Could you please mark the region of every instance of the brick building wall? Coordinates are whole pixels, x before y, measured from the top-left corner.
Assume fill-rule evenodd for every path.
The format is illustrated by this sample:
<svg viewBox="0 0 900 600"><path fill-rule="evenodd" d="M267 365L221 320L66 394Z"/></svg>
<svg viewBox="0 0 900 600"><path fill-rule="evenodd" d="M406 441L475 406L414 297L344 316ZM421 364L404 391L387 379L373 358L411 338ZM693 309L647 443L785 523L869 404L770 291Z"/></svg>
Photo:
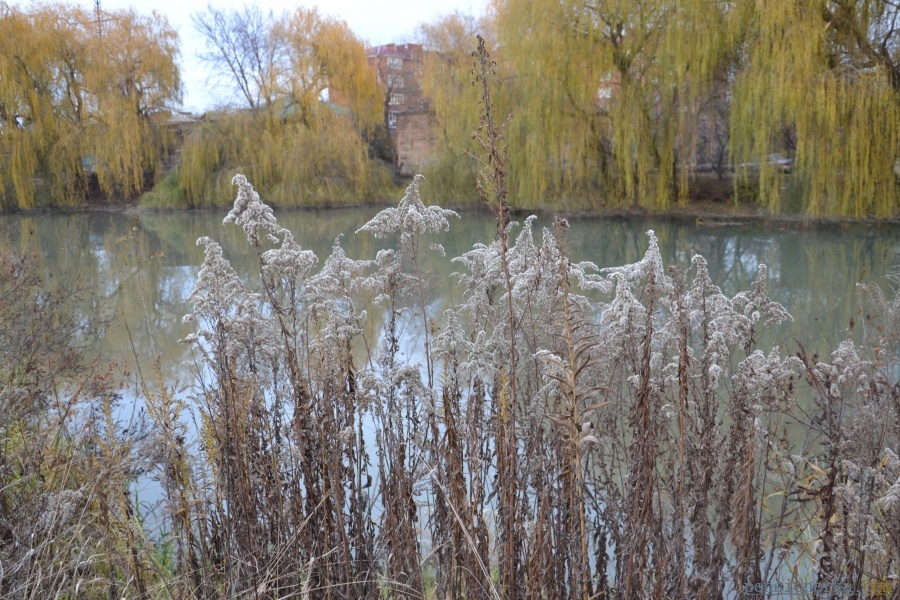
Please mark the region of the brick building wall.
<svg viewBox="0 0 900 600"><path fill-rule="evenodd" d="M409 176L419 172L427 159L434 141L434 119L428 102L422 93L421 83L424 66L424 50L420 44L388 44L368 49L367 57L370 67L375 71L378 81L385 88L384 119L396 151L396 166L400 174Z"/></svg>
<svg viewBox="0 0 900 600"><path fill-rule="evenodd" d="M414 175L420 172L432 149L435 141L434 130L435 124L433 115L427 111L402 113L398 118L392 136L395 141L397 169L400 174L408 176Z"/></svg>

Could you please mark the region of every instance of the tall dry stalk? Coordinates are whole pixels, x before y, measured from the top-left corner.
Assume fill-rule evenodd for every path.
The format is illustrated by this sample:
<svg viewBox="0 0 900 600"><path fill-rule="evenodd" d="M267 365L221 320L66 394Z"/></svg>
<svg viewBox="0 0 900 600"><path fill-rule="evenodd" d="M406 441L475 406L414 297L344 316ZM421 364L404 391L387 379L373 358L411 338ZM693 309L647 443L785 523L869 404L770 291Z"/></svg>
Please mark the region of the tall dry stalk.
<svg viewBox="0 0 900 600"><path fill-rule="evenodd" d="M498 472L496 483L500 497L501 561L501 583L507 598L518 598L519 565L521 546L521 524L519 520L517 417L518 407L517 380L517 346L516 342L517 318L514 307L513 290L510 273L508 240L509 212L506 182L509 157L502 133L509 119L499 124L494 121L491 87L494 76L494 66L482 37L478 35L478 49L472 54L475 59L475 80L481 87L482 119L474 134L487 157L478 159L483 166L479 174L478 189L483 201L495 214L497 221L497 234L500 244L500 257L507 301L508 355L509 367L501 370L495 385L497 389L495 414L497 419L496 450Z"/></svg>

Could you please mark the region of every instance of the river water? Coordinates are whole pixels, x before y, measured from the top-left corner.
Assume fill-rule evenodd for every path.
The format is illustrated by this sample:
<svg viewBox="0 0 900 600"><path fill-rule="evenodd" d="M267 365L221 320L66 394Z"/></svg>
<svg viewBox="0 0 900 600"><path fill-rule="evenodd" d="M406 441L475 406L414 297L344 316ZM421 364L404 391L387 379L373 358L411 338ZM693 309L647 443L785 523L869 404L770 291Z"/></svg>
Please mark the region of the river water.
<svg viewBox="0 0 900 600"><path fill-rule="evenodd" d="M221 224L225 211L161 213L90 212L80 213L0 216L0 241L18 250L31 249L42 261L48 275L58 281L78 281L97 293L91 308L114 317L103 339L98 340L93 352L108 360L151 362L161 355L165 374L173 380L186 376L178 369L187 349L176 342L192 331L180 318L190 310L185 302L203 259L203 249L195 244L198 237L207 236L219 241L239 274L252 274L256 261L238 227ZM737 226L698 226L695 222L613 218L570 218L569 248L574 260L590 260L602 268L638 261L647 249L647 229L655 230L664 262L688 270L693 254L702 254L708 262L711 278L728 296L748 288L761 262L768 265L770 295L786 307L795 320L769 336L786 350L795 351L797 341L823 352L845 338L849 321L859 309L856 282L861 278L886 286L885 276L900 263L900 228L851 225L804 230L754 223ZM376 214L378 208L280 211L276 213L280 224L292 230L300 245L316 252L322 264L338 234L349 258L372 259L384 243L354 232ZM449 260L472 248L474 243L490 243L496 226L491 215L471 211L452 221L450 232L439 237L448 255L442 259L430 254L422 264L432 277L432 308L437 316L454 295L452 273L461 267ZM536 235L549 219L538 220Z"/></svg>

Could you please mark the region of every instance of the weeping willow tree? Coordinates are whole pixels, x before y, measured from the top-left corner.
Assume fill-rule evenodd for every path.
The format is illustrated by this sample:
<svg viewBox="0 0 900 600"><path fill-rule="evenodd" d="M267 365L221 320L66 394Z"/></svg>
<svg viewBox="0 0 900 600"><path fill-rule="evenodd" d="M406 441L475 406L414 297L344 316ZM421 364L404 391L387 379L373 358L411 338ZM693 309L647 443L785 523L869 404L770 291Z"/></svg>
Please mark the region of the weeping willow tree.
<svg viewBox="0 0 900 600"><path fill-rule="evenodd" d="M785 178L767 157L775 151L794 155L794 185L810 215L889 216L900 209L900 191L894 165L900 157L900 4L884 0L807 0L789 3L768 0L756 3L746 2L740 19L745 28L740 66L733 88L732 126L734 155L744 163L758 162L761 201L770 209L779 211Z"/></svg>
<svg viewBox="0 0 900 600"><path fill-rule="evenodd" d="M330 205L380 199L392 189L391 170L371 159L367 145L347 115L326 109L315 112L312 123L296 114L276 119L260 114L242 111L216 115L192 132L182 148L182 161L176 172L183 200L189 207L226 206L233 195L231 179L236 171L251 173L273 203L277 205ZM178 201L165 203L160 199L160 206L179 206Z"/></svg>
<svg viewBox="0 0 900 600"><path fill-rule="evenodd" d="M130 10L110 13L105 17L100 35L89 37L93 43L90 60L93 67L87 74L95 94L96 106L92 113L91 131L88 137L88 145L101 188L107 192L133 198L143 190L148 173L153 175L162 171L162 163L169 141L154 123L152 116L165 113L173 102L181 100L181 82L175 58L178 54L178 37L165 18L155 13L148 17Z"/></svg>
<svg viewBox="0 0 900 600"><path fill-rule="evenodd" d="M351 109L351 113L361 128L366 129L379 123L382 117L380 103L383 93L379 88L373 71L367 63L364 44L357 38L344 21L320 15L317 10L300 7L288 17L276 23L276 36L282 39L286 47L287 67L284 71L284 81L282 87L294 105L298 107L302 117L307 118L318 110L320 97L327 90L331 99Z"/></svg>
<svg viewBox="0 0 900 600"><path fill-rule="evenodd" d="M547 0L499 0L496 4L496 29L505 67L509 70L513 117L509 138L515 185L514 194L527 199L574 198L590 205L628 203L665 209L673 199L685 199L690 166L696 161L699 131L709 120L713 90L720 86L737 30L722 5L700 0L685 0L675 3L668 0L604 0L596 2L558 2Z"/></svg>
<svg viewBox="0 0 900 600"><path fill-rule="evenodd" d="M807 0L802 2L677 0L495 0L488 27L495 32L499 72L505 76L507 97L498 105L514 116L508 132L512 178L511 196L519 205L555 203L578 207L625 204L661 209L686 200L701 170L715 170L721 178L737 168L736 188L758 190L759 202L775 213L782 209L780 199L788 188L797 206L812 215L887 216L898 211L900 51L900 9L890 0ZM457 141L444 131L471 131L473 102L463 83L472 67L459 51L430 59L427 85L444 138L431 163L441 166L460 154ZM445 19L423 29L430 40L450 40L454 19Z"/></svg>
<svg viewBox="0 0 900 600"><path fill-rule="evenodd" d="M163 198L161 185L147 201L169 206L185 200L190 207L229 204L233 198L232 177L238 171L250 177L257 188L276 204L331 204L383 197L392 187L390 171L371 157L365 135L380 123L383 92L378 86L374 72L367 64L364 46L343 21L320 15L315 9L299 8L291 14L262 18L250 9L230 12L209 8L206 14L194 15L194 20L206 38L210 52L206 59L240 94L244 107L215 114L187 137L177 172L177 200Z"/></svg>
<svg viewBox="0 0 900 600"><path fill-rule="evenodd" d="M760 203L778 213L783 189L790 186L808 215L885 216L898 212L898 190L894 164L900 152L900 7L887 0L813 0L802 2L755 1L715 2L683 0L548 2L541 0L504 0L497 4L498 31L522 92L520 135L510 146L524 145L525 152L513 153L525 196L595 184L589 178L599 175L609 195L658 209L686 196L692 167L710 159L697 154L731 154L731 162L740 166L741 180L759 186ZM709 148L722 141L711 139L711 120L723 119L729 148ZM785 178L783 161L773 160L773 155L791 160L795 174Z"/></svg>
<svg viewBox="0 0 900 600"><path fill-rule="evenodd" d="M478 123L480 116L480 94L472 82L474 40L478 34L491 39L491 23L485 20L479 23L473 18L457 12L440 18L432 23L420 25L419 38L425 50L422 80L422 90L436 116L435 147L440 150L434 153L424 167L425 180L422 185L430 190L430 195L459 203L478 200L476 191L477 167L470 154L480 151L472 136L473 124ZM508 97L496 99L498 105L508 109Z"/></svg>
<svg viewBox="0 0 900 600"><path fill-rule="evenodd" d="M168 144L156 127L151 117L180 100L181 85L176 61L178 38L165 19L157 14L142 16L133 11L88 11L62 4L35 5L24 10L4 4L0 8L0 193L3 207L32 208L40 195L50 204L73 205L86 199L91 171L95 171L100 188L107 195L134 196L159 169Z"/></svg>
<svg viewBox="0 0 900 600"><path fill-rule="evenodd" d="M35 198L36 178L41 174L47 182L55 199L64 202L79 198L87 185L79 163L82 152L82 132L85 124L84 103L80 75L86 67L86 57L79 44L79 30L64 18L70 11L61 9L25 13L3 4L0 8L0 142L0 190L4 206L33 207Z"/></svg>

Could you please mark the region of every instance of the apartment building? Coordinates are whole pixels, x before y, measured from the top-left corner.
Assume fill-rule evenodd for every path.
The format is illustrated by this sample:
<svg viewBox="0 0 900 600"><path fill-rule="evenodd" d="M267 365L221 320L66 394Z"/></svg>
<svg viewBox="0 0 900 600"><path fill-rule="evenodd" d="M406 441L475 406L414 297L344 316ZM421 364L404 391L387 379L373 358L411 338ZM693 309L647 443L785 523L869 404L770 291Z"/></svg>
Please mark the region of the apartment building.
<svg viewBox="0 0 900 600"><path fill-rule="evenodd" d="M420 44L387 44L369 49L367 55L370 67L375 71L379 83L384 85L385 92L384 107L385 123L395 146L397 167L400 174L410 176L420 171L434 143L434 118L421 89L425 52Z"/></svg>

